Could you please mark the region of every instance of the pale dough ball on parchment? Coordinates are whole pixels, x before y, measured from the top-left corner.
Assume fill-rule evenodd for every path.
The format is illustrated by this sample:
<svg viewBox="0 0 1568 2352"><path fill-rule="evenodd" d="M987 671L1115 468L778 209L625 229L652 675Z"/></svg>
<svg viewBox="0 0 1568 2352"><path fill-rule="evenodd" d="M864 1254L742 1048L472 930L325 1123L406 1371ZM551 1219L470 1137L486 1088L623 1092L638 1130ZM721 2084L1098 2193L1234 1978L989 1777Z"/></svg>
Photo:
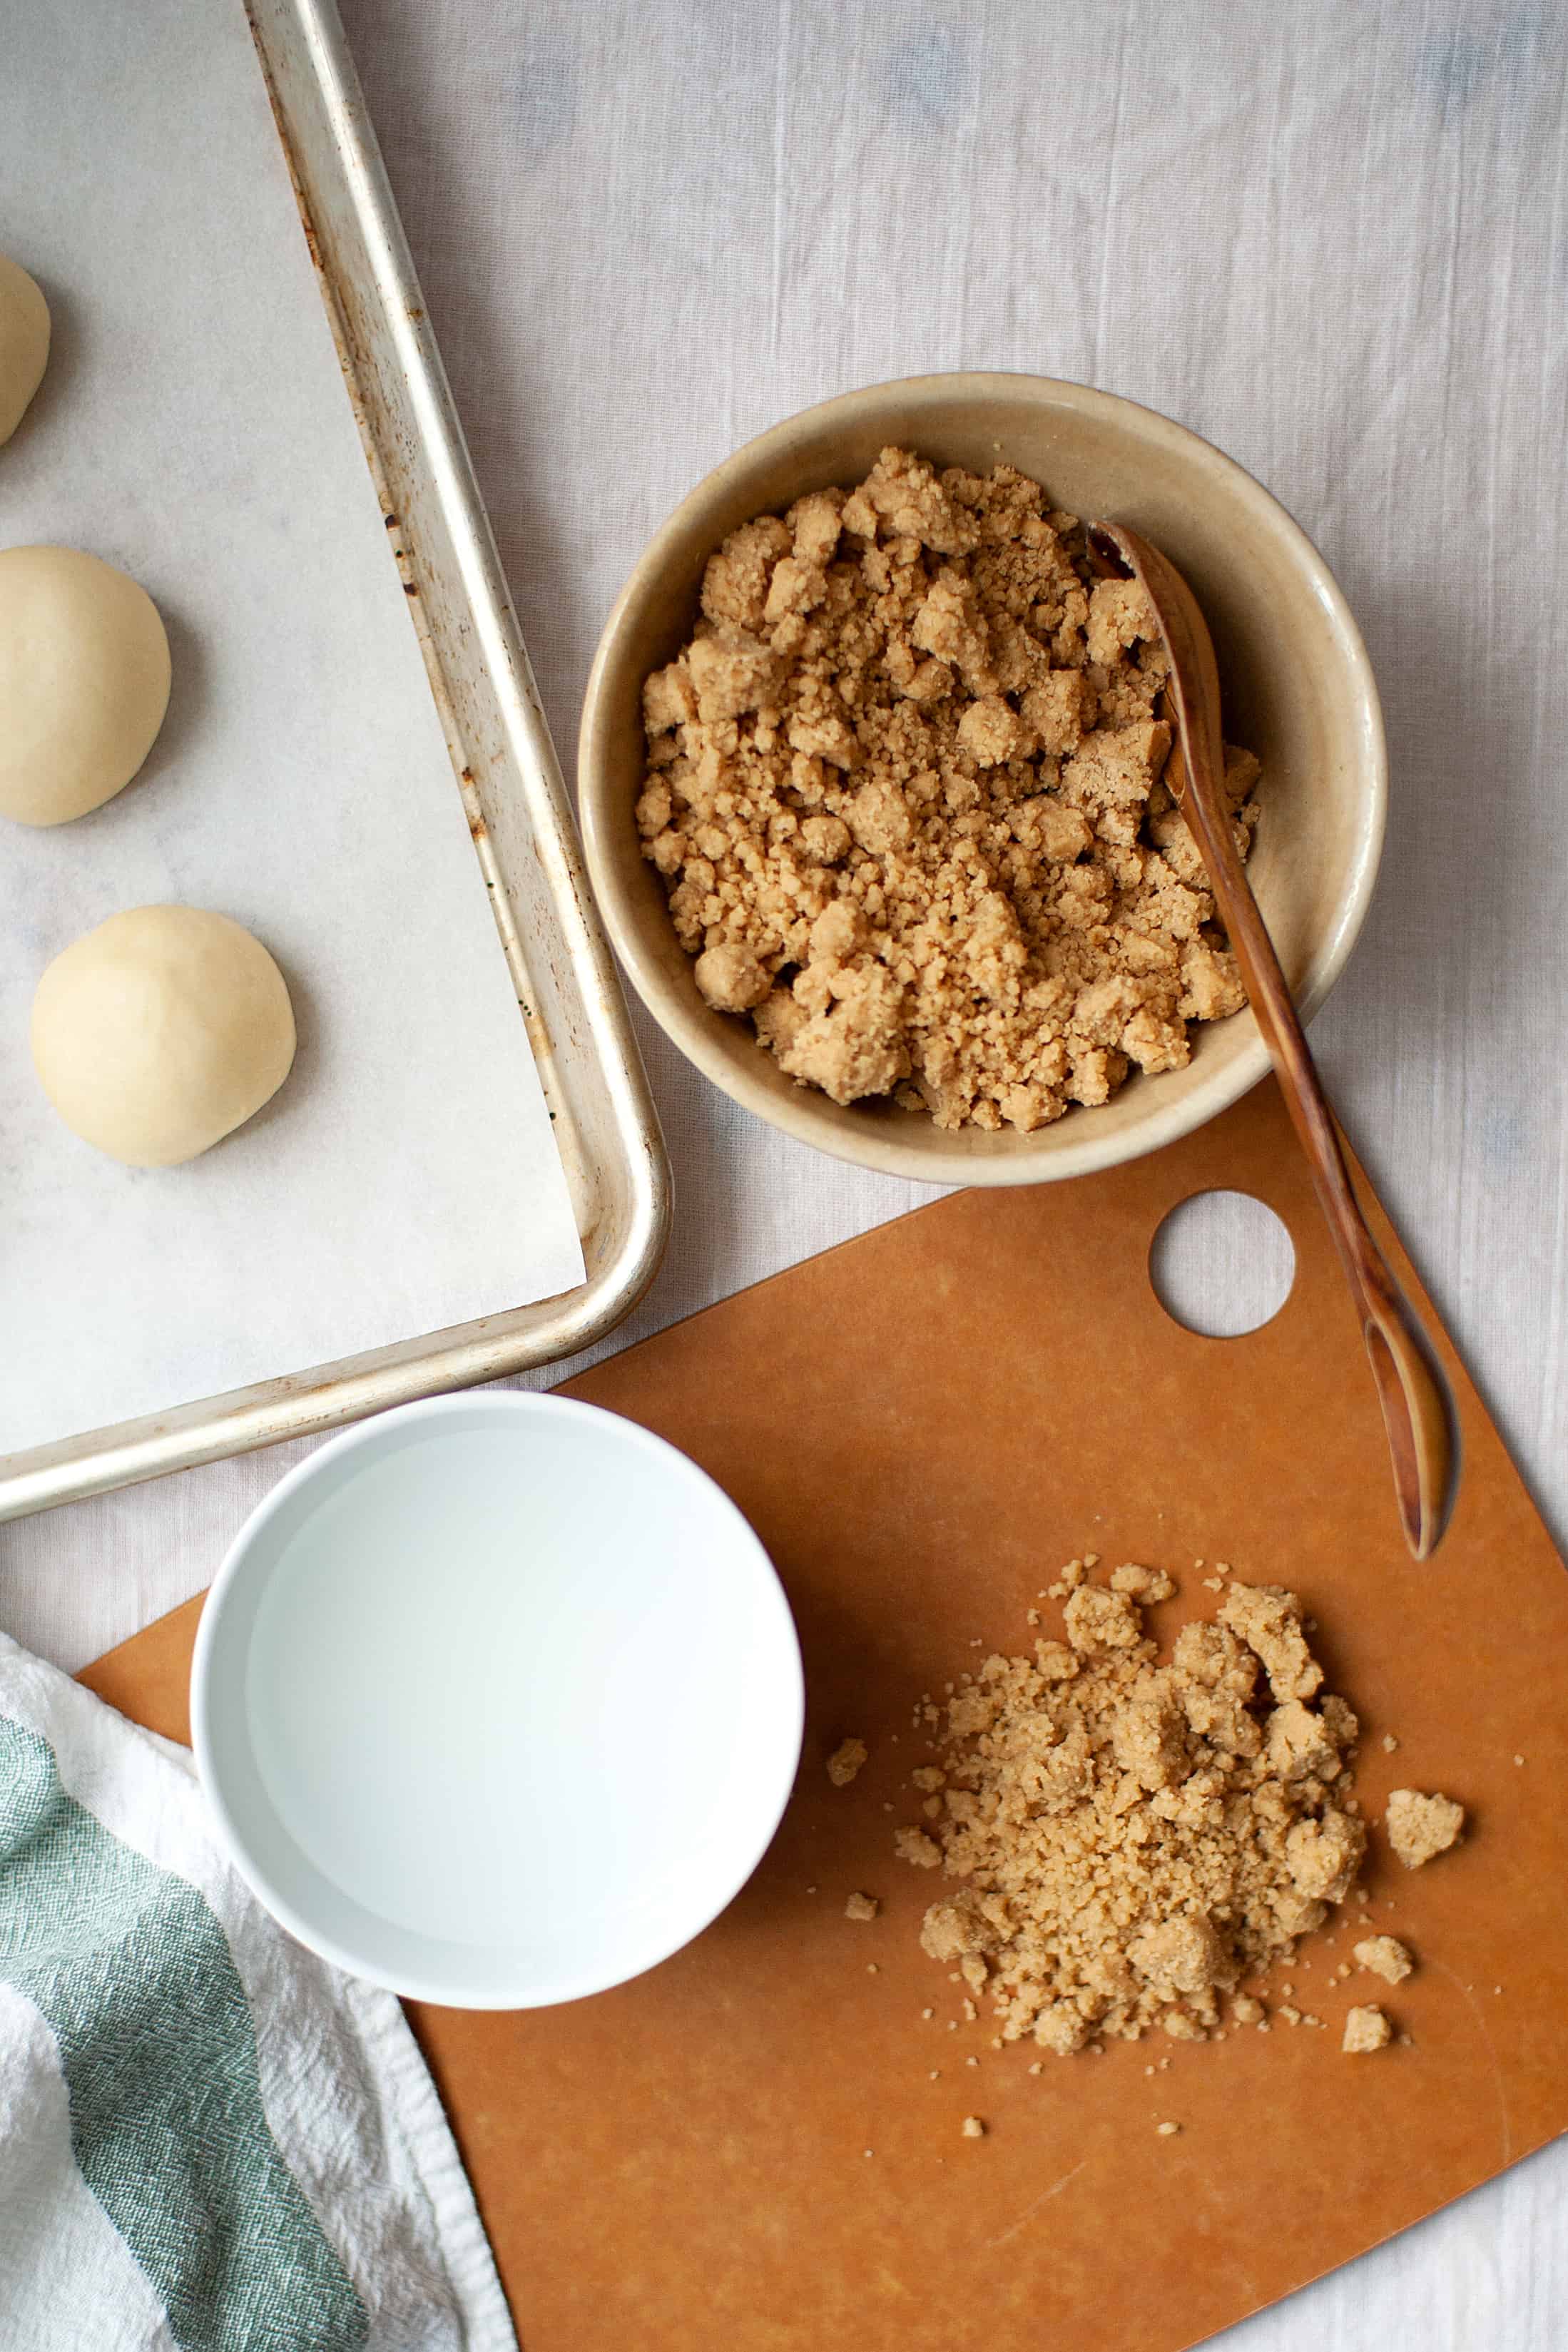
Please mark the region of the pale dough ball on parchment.
<svg viewBox="0 0 1568 2352"><path fill-rule="evenodd" d="M33 1056L45 1093L66 1123L88 1143L130 1166L170 1166L194 1159L255 1114L282 1085L294 1058L295 1024L286 983L271 955L249 931L225 916L180 905L155 905L115 915L65 950L44 971L34 999L31 1037Z"/></svg>
<svg viewBox="0 0 1568 2352"><path fill-rule="evenodd" d="M145 590L118 569L82 551L54 546L25 546L0 551L0 814L35 826L53 825L84 814L112 797L138 772L157 736L167 706L171 679L170 652L163 625Z"/></svg>
<svg viewBox="0 0 1568 2352"><path fill-rule="evenodd" d="M26 270L0 252L0 445L9 439L29 404L43 375L49 348L50 319L45 296Z"/></svg>

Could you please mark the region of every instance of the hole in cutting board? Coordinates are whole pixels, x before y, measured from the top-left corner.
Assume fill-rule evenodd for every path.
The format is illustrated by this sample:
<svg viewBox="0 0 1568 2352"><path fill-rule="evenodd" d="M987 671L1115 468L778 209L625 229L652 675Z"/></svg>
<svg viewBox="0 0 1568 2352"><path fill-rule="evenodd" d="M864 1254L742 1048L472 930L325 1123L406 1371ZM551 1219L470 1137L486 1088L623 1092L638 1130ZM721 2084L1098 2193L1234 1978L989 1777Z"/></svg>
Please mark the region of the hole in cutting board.
<svg viewBox="0 0 1568 2352"><path fill-rule="evenodd" d="M1273 1210L1252 1195L1231 1190L1209 1190L1188 1197L1167 1213L1156 1232L1150 1251L1150 1279L1162 1306L1175 1322L1202 1336L1236 1337L1258 1329L1276 1317L1290 1294L1295 1274L1295 1254L1288 1229Z"/></svg>

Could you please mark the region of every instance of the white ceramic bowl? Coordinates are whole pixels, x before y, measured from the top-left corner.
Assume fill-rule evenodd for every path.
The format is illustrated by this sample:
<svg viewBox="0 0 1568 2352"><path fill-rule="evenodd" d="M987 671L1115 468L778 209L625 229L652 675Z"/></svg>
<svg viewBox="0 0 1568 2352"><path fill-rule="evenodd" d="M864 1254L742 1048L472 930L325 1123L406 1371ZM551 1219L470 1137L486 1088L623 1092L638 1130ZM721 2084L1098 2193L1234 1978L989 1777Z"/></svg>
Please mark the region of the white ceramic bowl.
<svg viewBox="0 0 1568 2352"><path fill-rule="evenodd" d="M216 1579L198 1630L191 1713L201 1780L238 1868L285 1927L329 1961L408 1997L470 2008L534 2007L595 1992L640 1973L689 1941L729 1903L756 1866L782 1816L799 1759L805 1702L799 1647L783 1588L757 1538L724 1492L678 1450L628 1421L573 1400L508 1393L434 1399L384 1414L328 1443L284 1478L243 1528Z"/></svg>

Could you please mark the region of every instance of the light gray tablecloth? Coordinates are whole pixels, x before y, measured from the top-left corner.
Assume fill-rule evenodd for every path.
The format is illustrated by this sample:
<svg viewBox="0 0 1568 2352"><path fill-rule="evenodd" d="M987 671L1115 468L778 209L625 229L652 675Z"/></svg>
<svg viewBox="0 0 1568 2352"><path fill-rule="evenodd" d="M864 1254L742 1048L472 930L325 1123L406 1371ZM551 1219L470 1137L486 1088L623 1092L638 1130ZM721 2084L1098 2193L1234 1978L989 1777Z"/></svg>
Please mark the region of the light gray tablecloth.
<svg viewBox="0 0 1568 2352"><path fill-rule="evenodd" d="M939 368L1011 367L1080 379L1139 398L1197 428L1260 476L1321 545L1365 630L1385 703L1394 793L1383 885L1360 952L1313 1034L1348 1120L1561 1538L1568 1522L1568 1077L1563 944L1568 893L1568 669L1561 614L1568 585L1568 20L1554 0L344 0L348 24L563 756L599 625L639 545L685 490L739 441L803 404L863 383ZM1378 2352L1392 2338L1437 2352L1558 2352L1568 2298L1568 2157L1561 2147L1226 2340L1227 2352ZM684 1210L662 1280L632 1329L646 1329L916 1202L917 1191L817 1160L735 1113L643 1028ZM0 1531L0 1625L62 1664L78 1664L205 1582L228 1533L285 1465L273 1454Z"/></svg>

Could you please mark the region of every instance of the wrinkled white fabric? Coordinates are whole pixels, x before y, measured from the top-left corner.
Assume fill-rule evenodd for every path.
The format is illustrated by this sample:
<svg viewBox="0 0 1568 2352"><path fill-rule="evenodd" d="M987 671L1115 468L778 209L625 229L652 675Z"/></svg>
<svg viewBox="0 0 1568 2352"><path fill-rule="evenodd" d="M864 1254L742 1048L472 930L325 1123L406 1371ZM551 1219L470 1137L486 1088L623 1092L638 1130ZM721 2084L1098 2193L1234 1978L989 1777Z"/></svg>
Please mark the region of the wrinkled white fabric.
<svg viewBox="0 0 1568 2352"><path fill-rule="evenodd" d="M396 1999L328 1966L287 1936L255 1898L218 1843L189 1752L139 1728L91 1694L0 1634L0 1747L44 1743L50 1780L110 1840L201 1899L159 1906L148 1883L131 1927L109 1897L97 1948L58 1925L81 1890L84 1845L51 1814L0 1843L0 2343L10 2352L169 2352L188 2336L172 2326L139 2253L138 2231L120 2229L86 2179L83 2151L103 2117L68 2105L60 2045L28 1987L54 1970L83 2038L121 2031L116 2003L140 1960L157 1988L156 2006L130 2012L162 2028L184 1964L206 1974L206 1933L220 1935L242 1991L264 2126L363 2308L365 2352L515 2352L515 2337L471 2193L433 2084ZM177 2226L198 2312L216 2342L239 2342L234 2310L214 2283L236 2259L236 2242L179 2200L184 2165L201 2166L215 2115L229 2117L237 2068L228 2048L176 2028L188 2076L174 2115L138 2121L148 2147L177 2140L141 2184L142 2231ZM258 2210L279 2192L249 2176L235 2196ZM287 2250L292 2225L275 2215L262 2220Z"/></svg>
<svg viewBox="0 0 1568 2352"><path fill-rule="evenodd" d="M1568 1089L1561 934L1568 888L1568 678L1561 617L1568 585L1568 18L1553 0L342 0L343 10L565 766L596 633L641 544L682 494L740 441L805 404L874 380L949 367L1016 368L1085 380L1144 401L1204 433L1259 476L1323 548L1366 635L1385 706L1394 797L1383 883L1359 952L1313 1034L1344 1116L1561 1538L1568 1522ZM1560 2215L1568 2164L1560 2149L1225 2341L1231 2352L1373 2352L1396 2334L1434 2352L1554 2352L1568 2273ZM918 1189L818 1159L735 1111L641 1024L677 1175L679 1223L662 1278L624 1339L918 1202ZM291 1456L274 1454L0 1530L0 1623L73 1664L206 1581L226 1538Z"/></svg>

